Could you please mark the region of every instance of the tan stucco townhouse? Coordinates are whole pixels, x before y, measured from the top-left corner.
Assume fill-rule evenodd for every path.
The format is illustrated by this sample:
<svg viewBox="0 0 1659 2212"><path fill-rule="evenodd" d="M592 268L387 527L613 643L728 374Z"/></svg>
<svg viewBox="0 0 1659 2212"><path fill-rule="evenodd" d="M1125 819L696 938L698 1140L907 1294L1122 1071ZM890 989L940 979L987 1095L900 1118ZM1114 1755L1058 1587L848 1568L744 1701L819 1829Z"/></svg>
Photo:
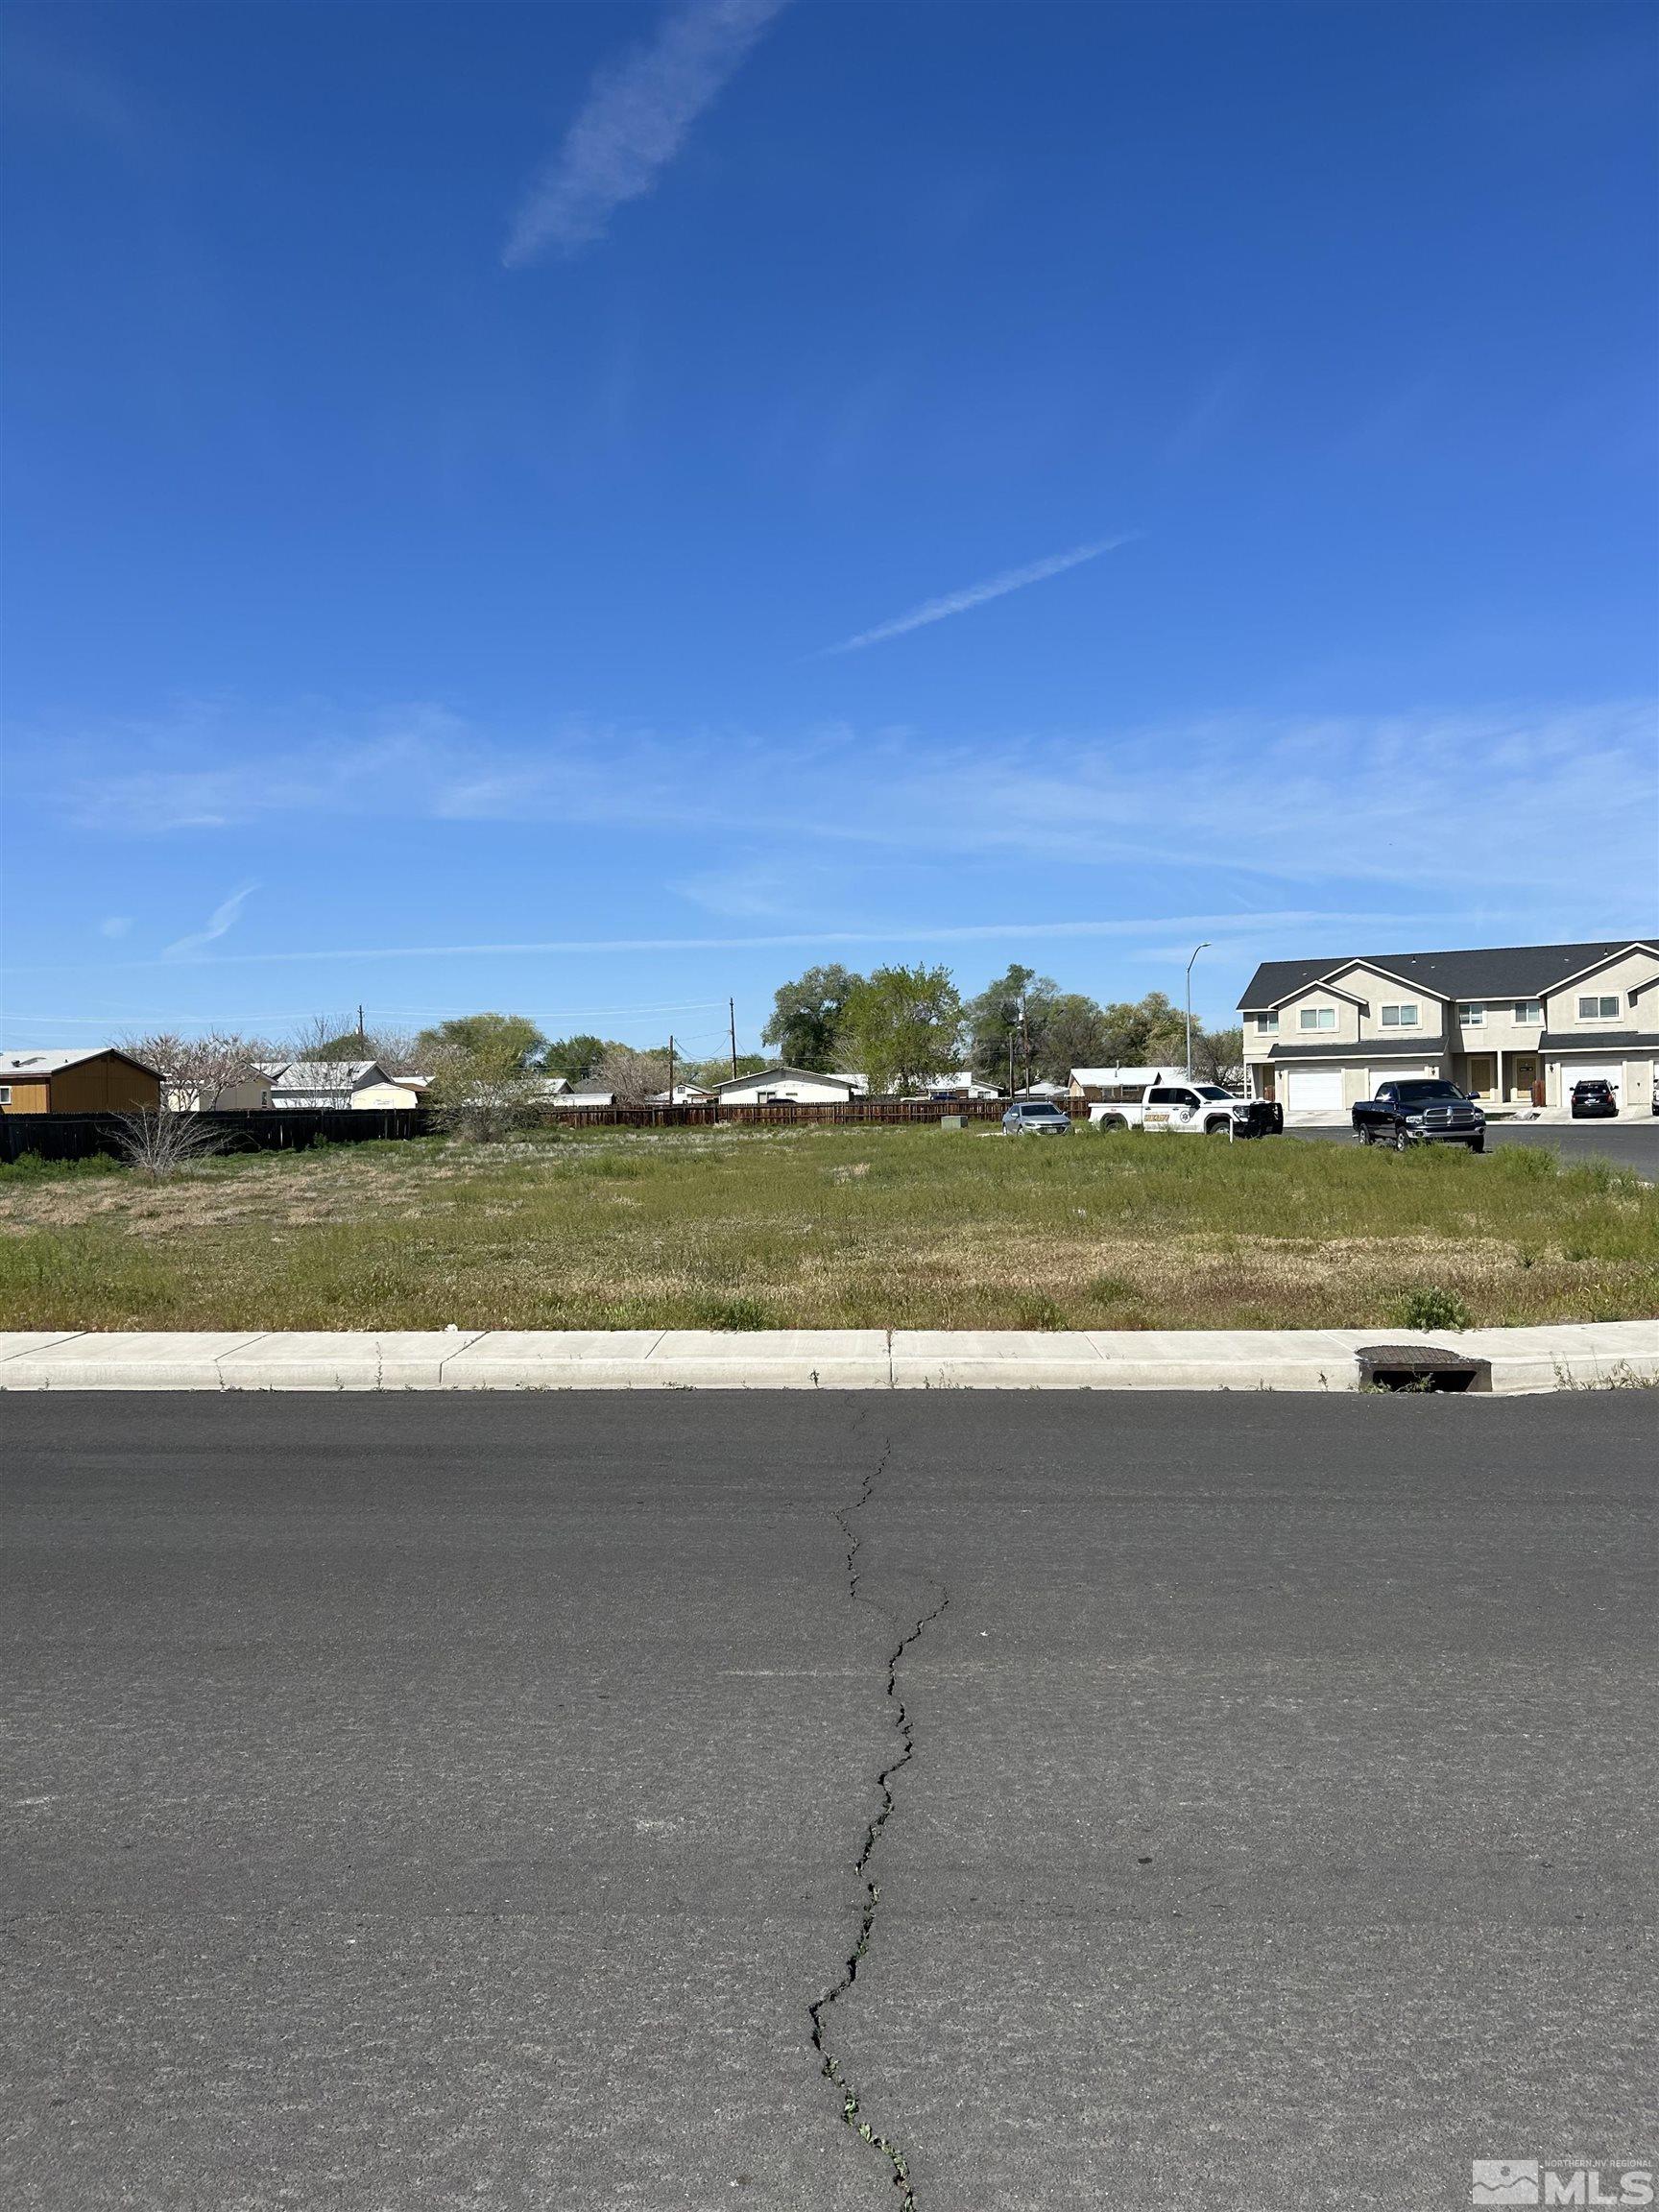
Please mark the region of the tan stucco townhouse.
<svg viewBox="0 0 1659 2212"><path fill-rule="evenodd" d="M1659 1064L1659 940L1655 938L1263 963L1240 1000L1248 1095L1277 1098L1287 1112L1340 1110L1373 1094L1389 1076L1441 1075L1486 1102L1566 1106L1575 1080L1599 1075L1615 1086L1622 1112L1649 1114Z"/></svg>

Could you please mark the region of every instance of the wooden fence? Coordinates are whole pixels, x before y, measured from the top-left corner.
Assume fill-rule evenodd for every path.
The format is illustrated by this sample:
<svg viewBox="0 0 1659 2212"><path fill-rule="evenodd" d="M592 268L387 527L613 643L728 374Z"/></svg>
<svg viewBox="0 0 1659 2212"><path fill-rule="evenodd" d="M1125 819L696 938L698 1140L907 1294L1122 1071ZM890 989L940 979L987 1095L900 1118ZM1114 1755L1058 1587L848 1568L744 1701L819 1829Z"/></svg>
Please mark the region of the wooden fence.
<svg viewBox="0 0 1659 2212"><path fill-rule="evenodd" d="M825 1102L780 1101L761 1105L718 1104L567 1107L548 1101L534 1109L533 1125L546 1127L692 1128L723 1126L936 1125L949 1115L973 1122L1000 1122L1007 1100L881 1099ZM411 1139L438 1133L443 1121L429 1109L395 1110L306 1109L211 1111L190 1118L214 1131L219 1150L229 1152L306 1148L314 1144ZM26 1152L59 1163L118 1153L123 1117L111 1113L0 1114L0 1165L12 1164Z"/></svg>
<svg viewBox="0 0 1659 2212"><path fill-rule="evenodd" d="M431 1133L432 1119L424 1110L284 1109L280 1110L211 1111L190 1118L213 1130L219 1149L230 1152L306 1148L314 1144L405 1139ZM27 1152L58 1163L118 1153L124 1117L110 1113L52 1113L20 1115L0 1113L0 1164L13 1164Z"/></svg>
<svg viewBox="0 0 1659 2212"><path fill-rule="evenodd" d="M966 1120L1000 1122L1010 1101L1003 1099L945 1100L883 1098L815 1102L777 1101L761 1105L720 1104L573 1107L551 1101L538 1109L538 1118L545 1123L564 1126L678 1127L891 1124L895 1125L937 1125L944 1117L957 1116Z"/></svg>

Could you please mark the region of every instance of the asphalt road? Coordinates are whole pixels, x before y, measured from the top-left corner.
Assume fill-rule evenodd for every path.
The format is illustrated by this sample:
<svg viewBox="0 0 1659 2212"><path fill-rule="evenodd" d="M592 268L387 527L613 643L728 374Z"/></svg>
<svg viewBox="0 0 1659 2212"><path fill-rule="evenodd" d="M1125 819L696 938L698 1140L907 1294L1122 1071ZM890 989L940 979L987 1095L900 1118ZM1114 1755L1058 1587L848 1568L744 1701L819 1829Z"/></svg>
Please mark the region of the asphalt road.
<svg viewBox="0 0 1659 2212"><path fill-rule="evenodd" d="M1654 2059L1653 1402L1641 1392L1508 1401L1032 1395L670 1395L471 1398L42 1396L6 1402L0 1615L7 1689L0 2200L9 2207L392 2212L437 2207L848 2212L898 2202L901 2158L922 2212L1466 2207L1471 2157L1659 2154ZM821 2036L876 2143L858 2139L811 2038Z"/></svg>
<svg viewBox="0 0 1659 2212"><path fill-rule="evenodd" d="M1659 1118L1630 1118L1612 1120L1560 1124L1490 1122L1487 1129L1487 1146L1526 1145L1554 1150L1566 1164L1600 1158L1632 1169L1650 1181L1659 1178ZM1358 1140L1350 1124L1327 1128L1298 1127L1284 1133L1299 1140L1356 1143Z"/></svg>

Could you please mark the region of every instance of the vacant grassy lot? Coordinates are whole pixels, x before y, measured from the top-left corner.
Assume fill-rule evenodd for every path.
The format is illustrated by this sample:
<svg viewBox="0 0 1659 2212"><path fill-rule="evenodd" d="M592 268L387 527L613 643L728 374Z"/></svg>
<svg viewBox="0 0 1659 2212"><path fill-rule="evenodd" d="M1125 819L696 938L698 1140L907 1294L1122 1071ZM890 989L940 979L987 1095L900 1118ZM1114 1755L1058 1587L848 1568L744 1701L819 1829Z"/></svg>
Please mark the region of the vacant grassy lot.
<svg viewBox="0 0 1659 2212"><path fill-rule="evenodd" d="M1384 1153L1272 1141L1245 1145L1081 1133L1065 1142L1005 1141L994 1132L831 1128L795 1131L591 1132L486 1147L436 1141L223 1159L159 1186L126 1171L0 1169L0 1326L14 1328L731 1327L1071 1327L1378 1326L1409 1319L1412 1294L1451 1293L1479 1324L1627 1318L1659 1313L1659 1192L1601 1163L1563 1168L1548 1151Z"/></svg>

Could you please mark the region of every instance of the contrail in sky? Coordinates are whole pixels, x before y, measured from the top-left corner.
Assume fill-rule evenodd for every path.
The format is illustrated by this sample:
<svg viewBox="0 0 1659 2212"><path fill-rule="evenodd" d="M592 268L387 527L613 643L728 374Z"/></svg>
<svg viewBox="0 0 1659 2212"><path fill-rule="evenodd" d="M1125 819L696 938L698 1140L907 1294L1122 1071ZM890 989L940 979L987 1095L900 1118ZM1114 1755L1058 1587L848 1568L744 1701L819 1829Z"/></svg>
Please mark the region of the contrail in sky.
<svg viewBox="0 0 1659 2212"><path fill-rule="evenodd" d="M1078 546L926 601L907 613L823 650L827 654L845 654L905 634L1062 573L1131 541L1137 533L1126 533Z"/></svg>

